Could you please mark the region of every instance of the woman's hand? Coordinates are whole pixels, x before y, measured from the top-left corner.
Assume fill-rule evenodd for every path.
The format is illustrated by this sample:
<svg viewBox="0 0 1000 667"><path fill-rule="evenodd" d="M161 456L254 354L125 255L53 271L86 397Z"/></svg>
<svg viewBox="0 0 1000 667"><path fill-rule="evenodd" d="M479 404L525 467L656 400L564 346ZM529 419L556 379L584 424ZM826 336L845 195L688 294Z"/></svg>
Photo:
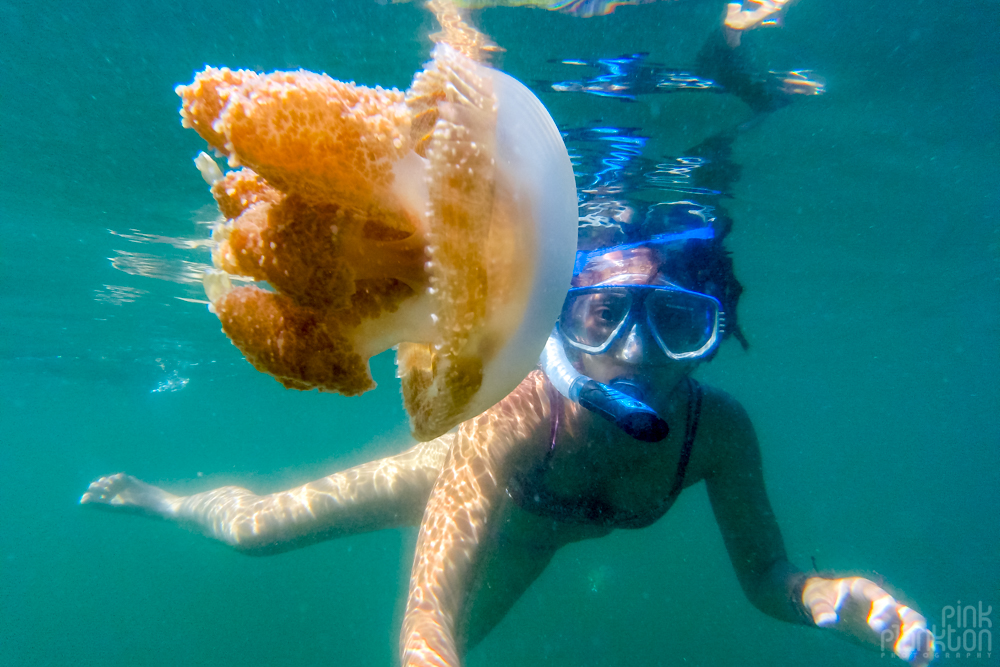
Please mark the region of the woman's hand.
<svg viewBox="0 0 1000 667"><path fill-rule="evenodd" d="M751 0L747 3L751 8L745 8L743 0L739 2L734 2L727 4L724 25L732 30L743 31L756 27L773 15L783 10L790 0Z"/></svg>
<svg viewBox="0 0 1000 667"><path fill-rule="evenodd" d="M91 504L95 506L129 510L156 516L169 516L178 497L125 473L117 474L103 477L92 483L80 499L80 504Z"/></svg>
<svg viewBox="0 0 1000 667"><path fill-rule="evenodd" d="M806 580L802 593L802 601L817 626L836 631L856 643L885 650L890 647L898 657L909 662L916 667L927 665L934 656L934 636L927 628L925 618L913 609L899 603L890 595L872 581L858 577L831 579L812 577Z"/></svg>

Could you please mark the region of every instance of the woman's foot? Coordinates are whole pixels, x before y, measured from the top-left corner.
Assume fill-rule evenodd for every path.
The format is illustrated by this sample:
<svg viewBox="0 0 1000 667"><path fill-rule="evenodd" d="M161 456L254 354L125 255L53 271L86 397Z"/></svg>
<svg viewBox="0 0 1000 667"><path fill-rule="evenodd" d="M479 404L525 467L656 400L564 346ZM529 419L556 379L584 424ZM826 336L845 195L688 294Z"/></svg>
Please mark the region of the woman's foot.
<svg viewBox="0 0 1000 667"><path fill-rule="evenodd" d="M80 499L80 504L92 504L115 509L119 508L162 516L169 514L172 509L172 502L176 497L159 488L124 473L103 477L92 483Z"/></svg>

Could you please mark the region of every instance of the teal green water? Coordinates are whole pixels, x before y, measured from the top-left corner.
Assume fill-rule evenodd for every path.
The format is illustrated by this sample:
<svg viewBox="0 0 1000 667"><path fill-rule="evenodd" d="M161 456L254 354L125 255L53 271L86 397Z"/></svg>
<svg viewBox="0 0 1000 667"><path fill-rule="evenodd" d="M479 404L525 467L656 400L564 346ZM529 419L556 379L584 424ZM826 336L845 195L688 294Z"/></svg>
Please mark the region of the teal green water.
<svg viewBox="0 0 1000 667"><path fill-rule="evenodd" d="M404 87L427 55L432 21L418 6L358 2L236 3L36 3L0 1L0 298L0 517L0 665L294 665L392 663L415 531L392 531L349 538L270 558L249 558L164 523L84 509L75 503L91 479L123 470L182 493L234 482L260 491L278 490L401 449L407 432L388 355L373 361L379 391L355 399L288 392L246 364L203 307L177 298L201 298L201 287L148 276L177 273L205 254L129 235L196 238L210 198L191 161L203 144L179 125L174 87L208 64L269 70L305 67L351 81ZM744 169L728 207L736 223L730 242L745 293L740 313L751 351L729 342L699 377L732 392L749 409L761 439L769 491L793 562L885 578L939 626L942 608L957 602L1000 606L1000 424L1000 278L997 3L960 0L947 5L800 0L783 28L756 35L762 54L777 67L809 66L826 77L829 93L780 110L737 141L734 158ZM817 632L784 625L755 611L738 587L701 486L693 488L656 526L566 548L494 633L468 657L468 665L878 665L887 660ZM503 67L522 80L555 78L549 59L605 57L643 51L671 66L687 64L721 13L721 3L676 2L620 10L611 17L583 20L531 10L487 10L479 25L506 48ZM558 123L574 124L601 114L617 126L641 125L663 154L675 154L748 115L742 104L723 96L663 96L652 104L545 95ZM1000 665L1000 647L990 655L941 658L946 664Z"/></svg>

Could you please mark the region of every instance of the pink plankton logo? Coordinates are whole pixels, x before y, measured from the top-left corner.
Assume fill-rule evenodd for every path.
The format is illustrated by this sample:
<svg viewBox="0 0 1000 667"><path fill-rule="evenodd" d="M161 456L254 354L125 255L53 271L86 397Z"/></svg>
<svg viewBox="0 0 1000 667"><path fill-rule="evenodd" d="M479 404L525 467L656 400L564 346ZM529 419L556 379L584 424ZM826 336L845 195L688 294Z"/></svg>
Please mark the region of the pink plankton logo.
<svg viewBox="0 0 1000 667"><path fill-rule="evenodd" d="M969 604L963 605L960 600L954 605L948 605L942 608L940 616L940 627L935 623L929 627L934 637L933 658L938 659L992 659L992 605L985 606L981 600L975 605ZM882 656L894 655L893 648L897 639L898 628L889 628L881 633ZM920 652L925 653L930 657L930 647L919 647Z"/></svg>

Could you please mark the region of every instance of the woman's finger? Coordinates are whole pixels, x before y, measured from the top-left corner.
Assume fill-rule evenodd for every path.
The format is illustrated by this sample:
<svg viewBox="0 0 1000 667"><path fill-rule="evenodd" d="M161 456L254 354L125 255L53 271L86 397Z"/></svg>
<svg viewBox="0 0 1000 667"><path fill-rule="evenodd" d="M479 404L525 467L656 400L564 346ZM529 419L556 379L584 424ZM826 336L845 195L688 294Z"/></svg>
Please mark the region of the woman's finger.
<svg viewBox="0 0 1000 667"><path fill-rule="evenodd" d="M910 661L912 665L920 667L929 663L934 654L934 638L932 633L926 629L926 619L914 610L901 604L896 611L901 622L900 637L894 647L894 651L899 658Z"/></svg>

